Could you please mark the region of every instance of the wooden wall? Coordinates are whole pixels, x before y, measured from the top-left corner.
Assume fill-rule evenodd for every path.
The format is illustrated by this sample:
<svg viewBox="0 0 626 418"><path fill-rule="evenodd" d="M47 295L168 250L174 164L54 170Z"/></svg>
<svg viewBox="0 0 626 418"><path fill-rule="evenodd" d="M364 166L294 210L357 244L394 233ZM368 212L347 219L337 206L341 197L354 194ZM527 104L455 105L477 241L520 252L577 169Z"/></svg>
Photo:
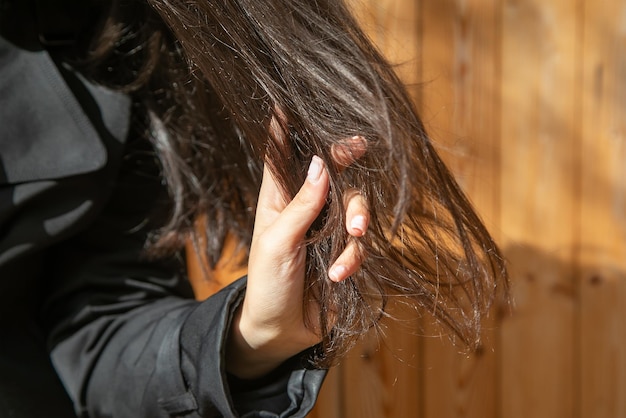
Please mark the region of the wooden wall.
<svg viewBox="0 0 626 418"><path fill-rule="evenodd" d="M331 371L312 417L317 418L624 418L626 413L626 0L350 0L371 37L395 64L406 81L441 152L502 247L510 267L514 308L507 314L496 306L486 328L484 349L474 355L463 355L445 337L419 336L391 326L386 340L366 339L341 365Z"/></svg>
<svg viewBox="0 0 626 418"><path fill-rule="evenodd" d="M314 415L319 418L443 418L464 417L487 418L626 418L626 0L351 0L370 36L392 61L399 64L398 71L410 87L430 131L442 153L502 247L509 262L515 306L510 316L495 308L485 336L485 349L476 355L464 356L444 338L418 337L392 328L387 342L366 341L330 375Z"/></svg>

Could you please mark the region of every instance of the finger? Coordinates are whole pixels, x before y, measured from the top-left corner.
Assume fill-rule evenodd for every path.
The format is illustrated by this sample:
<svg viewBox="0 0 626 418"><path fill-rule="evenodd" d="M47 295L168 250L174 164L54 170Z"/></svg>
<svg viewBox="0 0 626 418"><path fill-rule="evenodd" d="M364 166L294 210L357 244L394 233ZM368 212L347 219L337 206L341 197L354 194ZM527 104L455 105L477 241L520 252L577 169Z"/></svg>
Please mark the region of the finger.
<svg viewBox="0 0 626 418"><path fill-rule="evenodd" d="M356 240L351 240L342 253L329 269L328 275L331 280L335 282L340 282L346 279L357 271L361 267L362 259Z"/></svg>
<svg viewBox="0 0 626 418"><path fill-rule="evenodd" d="M331 154L335 163L344 168L352 164L364 155L367 149L367 142L365 138L361 136L356 136L344 140L339 144L333 144L331 147Z"/></svg>
<svg viewBox="0 0 626 418"><path fill-rule="evenodd" d="M370 213L365 199L355 188L347 191L344 196L344 200L346 208L346 229L349 234L355 237L360 237L365 234L369 225Z"/></svg>
<svg viewBox="0 0 626 418"><path fill-rule="evenodd" d="M304 184L288 205L284 209L278 218L276 218L272 226L272 232L283 238L285 242L291 245L296 244L302 240L306 233L321 211L325 204L329 188L329 177L328 172L324 163L319 157L314 156L311 161Z"/></svg>

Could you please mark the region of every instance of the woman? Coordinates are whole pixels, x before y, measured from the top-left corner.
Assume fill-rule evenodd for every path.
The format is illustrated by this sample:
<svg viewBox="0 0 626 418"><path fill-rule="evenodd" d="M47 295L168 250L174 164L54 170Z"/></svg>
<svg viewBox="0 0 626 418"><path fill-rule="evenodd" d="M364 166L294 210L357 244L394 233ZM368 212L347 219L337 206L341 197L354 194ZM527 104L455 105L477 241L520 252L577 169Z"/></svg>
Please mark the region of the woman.
<svg viewBox="0 0 626 418"><path fill-rule="evenodd" d="M2 236L0 264L3 305L0 383L0 400L10 417L71 416L56 375L60 377L78 416L303 416L311 409L327 368L387 313L387 301L403 301L439 319L471 346L478 344L479 325L505 269L496 246L434 150L403 87L339 1L279 0L76 2L66 1L10 2L5 14L0 49L3 132L0 142L4 176L0 212ZM227 235L233 235L248 252L248 276L200 304L193 301L176 257L187 239L197 239L197 219L205 220L208 258L216 261ZM55 368L48 364L44 338Z"/></svg>

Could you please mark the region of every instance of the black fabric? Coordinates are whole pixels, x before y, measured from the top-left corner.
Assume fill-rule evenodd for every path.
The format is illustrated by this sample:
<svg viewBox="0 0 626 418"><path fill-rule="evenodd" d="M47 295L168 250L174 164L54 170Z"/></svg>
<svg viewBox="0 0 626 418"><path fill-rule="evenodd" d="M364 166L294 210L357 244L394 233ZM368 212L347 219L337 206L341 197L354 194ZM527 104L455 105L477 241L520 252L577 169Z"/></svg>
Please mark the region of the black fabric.
<svg viewBox="0 0 626 418"><path fill-rule="evenodd" d="M35 14L40 40L46 45L54 47L68 45L72 45L78 42L85 33L97 23L98 18L102 13L108 3L100 0L35 0L34 4L35 8Z"/></svg>
<svg viewBox="0 0 626 418"><path fill-rule="evenodd" d="M159 220L157 208L166 207L167 198L150 143L130 132L131 102L124 96L90 84L43 50L24 50L0 37L0 418L71 417L159 418L173 416L198 417L236 417L241 410L245 417L304 416L313 404L325 372L321 370L307 370L301 361L291 363L261 386L229 388L224 365L224 347L232 317L245 292L245 280L240 280L202 303L194 301L191 289L182 272L182 259L152 260L145 258L143 250L147 235Z"/></svg>
<svg viewBox="0 0 626 418"><path fill-rule="evenodd" d="M52 366L47 352L43 336L38 326L31 321L23 320L13 321L9 323L5 320L0 325L0 417L38 418L46 417L55 418L69 418L74 417L73 406Z"/></svg>
<svg viewBox="0 0 626 418"><path fill-rule="evenodd" d="M86 37L97 25L100 17L110 5L110 1L96 0L0 0L0 36L23 48L35 50L40 50L42 43L49 47L56 49L73 46Z"/></svg>
<svg viewBox="0 0 626 418"><path fill-rule="evenodd" d="M39 37L36 19L34 0L0 0L0 37L8 40L21 48L31 50L41 50L42 47L39 41Z"/></svg>
<svg viewBox="0 0 626 418"><path fill-rule="evenodd" d="M0 183L17 183L41 179L54 179L94 171L104 167L107 155L96 126L87 118L81 105L65 84L63 77L48 54L42 51L31 52L13 47L0 37L0 66L2 73L0 80L0 94L3 104L0 114L0 145L2 164ZM95 89L94 100L101 100L99 108L104 109L129 108L128 98L102 89ZM124 140L129 119L123 120L126 112L108 117L113 120L108 124L110 128L121 130L112 136ZM100 132L105 135L111 135L104 128Z"/></svg>

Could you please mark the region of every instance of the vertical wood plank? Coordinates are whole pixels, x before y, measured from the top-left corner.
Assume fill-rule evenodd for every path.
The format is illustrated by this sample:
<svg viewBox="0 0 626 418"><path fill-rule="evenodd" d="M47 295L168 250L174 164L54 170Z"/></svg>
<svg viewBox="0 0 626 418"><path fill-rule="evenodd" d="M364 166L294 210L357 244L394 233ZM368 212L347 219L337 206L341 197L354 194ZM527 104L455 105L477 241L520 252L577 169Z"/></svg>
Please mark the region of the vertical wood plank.
<svg viewBox="0 0 626 418"><path fill-rule="evenodd" d="M423 74L426 84L422 96L421 108L429 130L442 155L490 228L494 230L499 218L499 164L498 139L499 49L497 33L499 25L498 1L492 0L440 0L423 2ZM487 418L496 416L498 400L497 357L495 324L493 320L486 324L483 349L468 356L460 353L461 348L453 347L447 338L425 340L423 361L424 377L424 417L466 417Z"/></svg>
<svg viewBox="0 0 626 418"><path fill-rule="evenodd" d="M200 242L197 243L199 251L196 251L191 241L187 241L186 246L186 254L187 274L195 294L196 300L204 300L224 287L247 274L247 266L243 262L245 254L237 251L237 244L235 239L231 236L227 237L223 250L223 253L214 267L210 265L202 249L206 247L206 242L204 238L204 229L200 229ZM203 228L199 223L197 228Z"/></svg>
<svg viewBox="0 0 626 418"><path fill-rule="evenodd" d="M418 371L419 361L418 338L415 334L403 329L396 324L391 324L387 335L382 339L372 333L365 338L350 354L343 365L346 378L345 383L344 398L345 406L343 418L414 418L419 416L420 405L419 376Z"/></svg>
<svg viewBox="0 0 626 418"><path fill-rule="evenodd" d="M319 394L318 399L314 408L307 416L309 418L342 418L345 416L343 412L343 402L344 390L349 389L345 387L344 369L339 366L330 369Z"/></svg>
<svg viewBox="0 0 626 418"><path fill-rule="evenodd" d="M383 341L373 334L366 337L350 354L340 366L345 380L343 381L344 407L342 418L406 418L418 416L420 393L419 383L420 375L417 366L417 359L419 355L419 342L416 334L395 324L388 324L388 330ZM418 3L413 0L348 0L368 35L389 61L396 65L396 70L415 98L418 94L419 75L418 71L419 15Z"/></svg>
<svg viewBox="0 0 626 418"><path fill-rule="evenodd" d="M516 309L502 325L502 389L501 416L509 418L562 418L575 416L576 373L574 369L577 297L575 285L575 249L573 244L578 238L578 203L577 198L580 138L575 130L579 92L579 27L578 1L564 0L504 0L502 19L502 116L501 129L502 167L501 218L504 242L510 264Z"/></svg>
<svg viewBox="0 0 626 418"><path fill-rule="evenodd" d="M581 389L581 417L610 418L626 416L626 319L626 2L614 0L586 1L584 11L585 20L583 94L583 154L582 159L581 263L583 267L581 278Z"/></svg>
<svg viewBox="0 0 626 418"><path fill-rule="evenodd" d="M419 52L420 48L420 26L419 9L421 1L411 0L346 0L366 33L376 46L395 68L396 72L409 89L414 98L418 98L421 82Z"/></svg>

